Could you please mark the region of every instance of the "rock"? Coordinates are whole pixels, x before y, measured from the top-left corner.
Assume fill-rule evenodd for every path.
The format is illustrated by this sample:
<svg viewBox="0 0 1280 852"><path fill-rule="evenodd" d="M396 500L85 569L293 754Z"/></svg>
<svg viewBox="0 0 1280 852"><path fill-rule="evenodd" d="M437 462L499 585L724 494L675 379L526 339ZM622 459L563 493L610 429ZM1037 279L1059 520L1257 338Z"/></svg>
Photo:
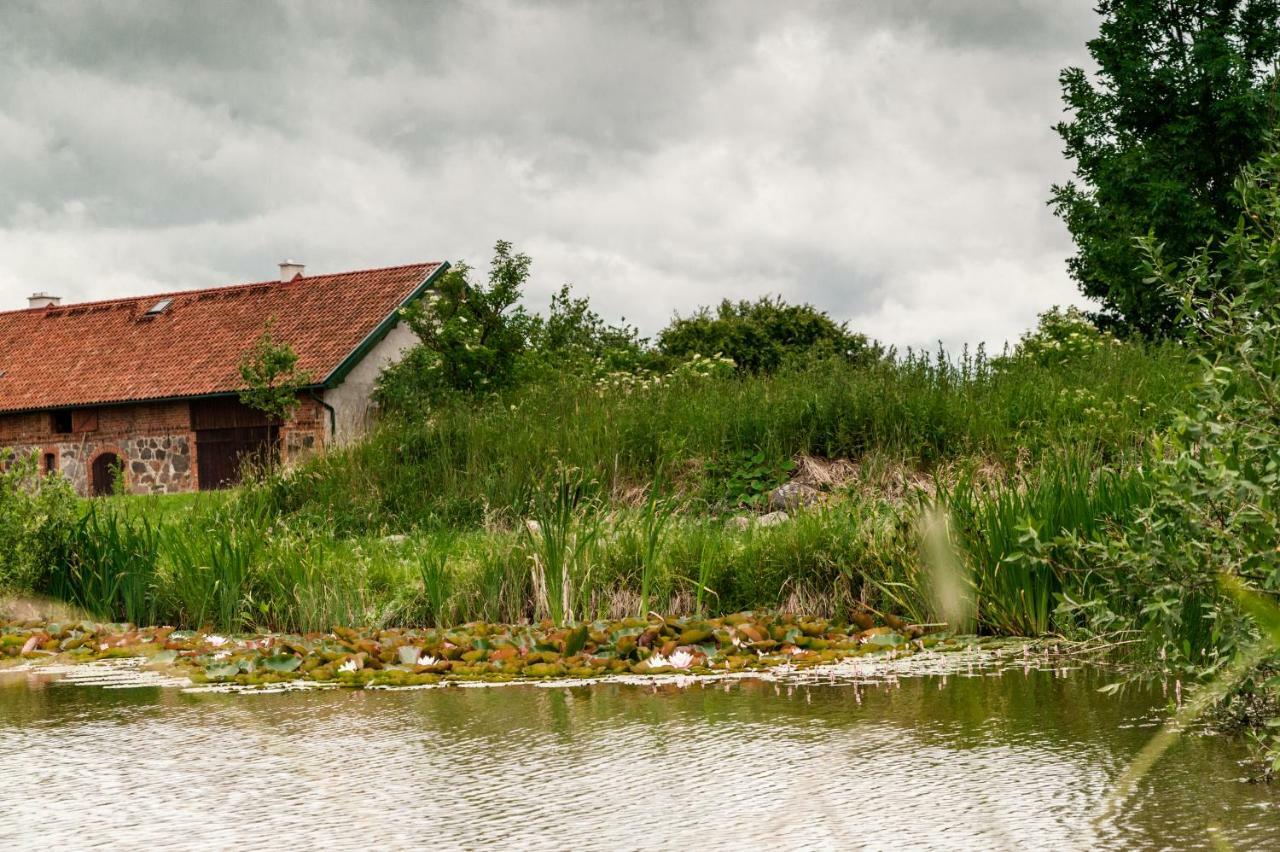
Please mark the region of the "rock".
<svg viewBox="0 0 1280 852"><path fill-rule="evenodd" d="M769 527L776 526L785 522L790 518L786 511L773 511L759 517L756 524L761 527Z"/></svg>
<svg viewBox="0 0 1280 852"><path fill-rule="evenodd" d="M404 534L391 534L383 537L383 542L396 544L404 542L408 537Z"/></svg>
<svg viewBox="0 0 1280 852"><path fill-rule="evenodd" d="M809 485L797 482L788 482L771 491L768 497L768 506L773 512L789 511L810 506L818 502L821 498L821 492Z"/></svg>
<svg viewBox="0 0 1280 852"><path fill-rule="evenodd" d="M739 515L729 518L726 522L726 527L733 530L740 531L744 531L750 528L751 524L751 517L743 515Z"/></svg>

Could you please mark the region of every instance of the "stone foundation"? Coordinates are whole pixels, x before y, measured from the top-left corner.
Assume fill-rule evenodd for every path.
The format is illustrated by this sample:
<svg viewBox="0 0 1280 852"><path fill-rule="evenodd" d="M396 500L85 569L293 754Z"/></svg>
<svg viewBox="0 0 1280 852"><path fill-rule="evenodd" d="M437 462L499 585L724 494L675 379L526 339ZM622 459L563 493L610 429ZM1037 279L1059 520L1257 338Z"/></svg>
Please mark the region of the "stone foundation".
<svg viewBox="0 0 1280 852"><path fill-rule="evenodd" d="M193 430L190 406L184 401L168 403L144 403L95 409L93 416L78 420L86 427L78 433L53 433L48 412L0 415L0 448L12 449L18 457L34 454L43 473L47 455L56 457L55 470L70 481L79 495L89 496L92 492L93 461L105 453L114 453L120 458L128 491L135 494L162 494L190 491L199 488L197 433ZM281 429L282 463L296 464L320 451L325 444L326 424L320 405L304 397L293 421Z"/></svg>

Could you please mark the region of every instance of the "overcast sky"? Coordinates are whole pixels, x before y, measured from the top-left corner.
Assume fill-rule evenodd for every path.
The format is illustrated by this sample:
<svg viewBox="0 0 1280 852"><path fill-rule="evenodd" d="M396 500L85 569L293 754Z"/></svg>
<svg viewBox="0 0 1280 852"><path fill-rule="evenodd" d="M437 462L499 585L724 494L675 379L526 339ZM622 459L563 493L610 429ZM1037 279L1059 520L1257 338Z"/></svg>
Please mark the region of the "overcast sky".
<svg viewBox="0 0 1280 852"><path fill-rule="evenodd" d="M1051 125L1061 117L1058 69L1088 61L1084 43L1097 30L1090 0L876 0L834 2L330 3L10 2L0 5L0 309L23 307L30 291L49 290L70 301L262 280L288 255L317 273L447 258L486 266L495 239L508 239L535 259L528 302L541 308L550 292L568 281L608 318L624 315L648 333L700 304L773 293L813 303L871 336L898 345L1012 340L1050 305L1081 301L1063 268L1070 237L1045 204L1050 184L1069 175Z"/></svg>

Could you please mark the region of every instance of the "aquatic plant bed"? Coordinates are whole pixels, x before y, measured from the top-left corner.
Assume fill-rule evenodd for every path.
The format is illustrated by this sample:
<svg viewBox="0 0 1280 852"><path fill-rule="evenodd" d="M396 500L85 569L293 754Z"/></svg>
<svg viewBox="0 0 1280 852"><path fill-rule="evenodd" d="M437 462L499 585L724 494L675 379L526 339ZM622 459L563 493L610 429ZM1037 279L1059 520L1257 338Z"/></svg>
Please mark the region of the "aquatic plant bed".
<svg viewBox="0 0 1280 852"><path fill-rule="evenodd" d="M796 670L828 665L874 653L960 650L971 646L975 640L925 632L922 627L855 624L756 612L711 619L650 617L595 622L567 627L473 623L446 629L334 629L326 634L229 636L207 632L79 621L6 623L0 629L0 668L55 669L113 659L128 659L164 680L184 678L191 683L251 685L305 683L361 688L463 683L596 679L613 676L692 675L762 672L781 667Z"/></svg>

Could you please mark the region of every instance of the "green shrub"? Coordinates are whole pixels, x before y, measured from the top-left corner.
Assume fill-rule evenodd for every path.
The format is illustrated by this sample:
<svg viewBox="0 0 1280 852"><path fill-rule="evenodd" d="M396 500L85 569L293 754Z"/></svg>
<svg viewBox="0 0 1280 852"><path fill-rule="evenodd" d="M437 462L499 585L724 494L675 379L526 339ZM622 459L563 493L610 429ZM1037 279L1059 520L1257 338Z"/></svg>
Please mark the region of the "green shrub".
<svg viewBox="0 0 1280 852"><path fill-rule="evenodd" d="M1144 239L1151 282L1166 287L1183 305L1182 321L1199 350L1202 374L1189 405L1175 420L1165 442L1153 448L1157 460L1151 473L1154 496L1151 506L1094 547L1090 555L1099 568L1095 594L1074 603L1074 609L1094 633L1139 630L1153 654L1175 671L1199 675L1222 666L1243 642L1251 641L1255 627L1220 590L1219 576L1227 573L1267 596L1280 592L1280 342L1280 147L1244 173L1237 188L1245 213L1238 228L1179 267L1163 259L1160 245Z"/></svg>
<svg viewBox="0 0 1280 852"><path fill-rule="evenodd" d="M739 368L751 372L771 372L796 357L841 358L856 363L867 363L879 355L879 348L869 344L865 336L849 331L846 324L835 322L824 312L808 304L789 305L780 298L764 298L752 302L723 300L714 312L704 307L688 317L677 317L659 334L658 343L660 352L683 359L695 354L707 357L722 355L731 359Z"/></svg>
<svg viewBox="0 0 1280 852"><path fill-rule="evenodd" d="M26 593L42 588L54 566L64 559L78 519L75 496L68 481L59 475L39 476L34 455L19 457L9 450L0 450L0 593Z"/></svg>
<svg viewBox="0 0 1280 852"><path fill-rule="evenodd" d="M421 341L409 350L400 361L387 367L379 378L377 393L379 401L390 410L415 413L453 395L484 395L509 385L515 380L517 359L527 345L529 317L517 304L532 261L526 254L512 254L510 242L498 241L486 284L471 280L469 267L463 262L451 267L425 296L402 310L402 319Z"/></svg>
<svg viewBox="0 0 1280 852"><path fill-rule="evenodd" d="M1063 309L1056 306L1050 310L1039 315L1036 328L1024 334L1015 349L1013 358L1027 360L1042 366L1060 366L1086 357L1102 348L1119 345L1120 341L1112 335L1099 329L1084 313L1074 306Z"/></svg>

